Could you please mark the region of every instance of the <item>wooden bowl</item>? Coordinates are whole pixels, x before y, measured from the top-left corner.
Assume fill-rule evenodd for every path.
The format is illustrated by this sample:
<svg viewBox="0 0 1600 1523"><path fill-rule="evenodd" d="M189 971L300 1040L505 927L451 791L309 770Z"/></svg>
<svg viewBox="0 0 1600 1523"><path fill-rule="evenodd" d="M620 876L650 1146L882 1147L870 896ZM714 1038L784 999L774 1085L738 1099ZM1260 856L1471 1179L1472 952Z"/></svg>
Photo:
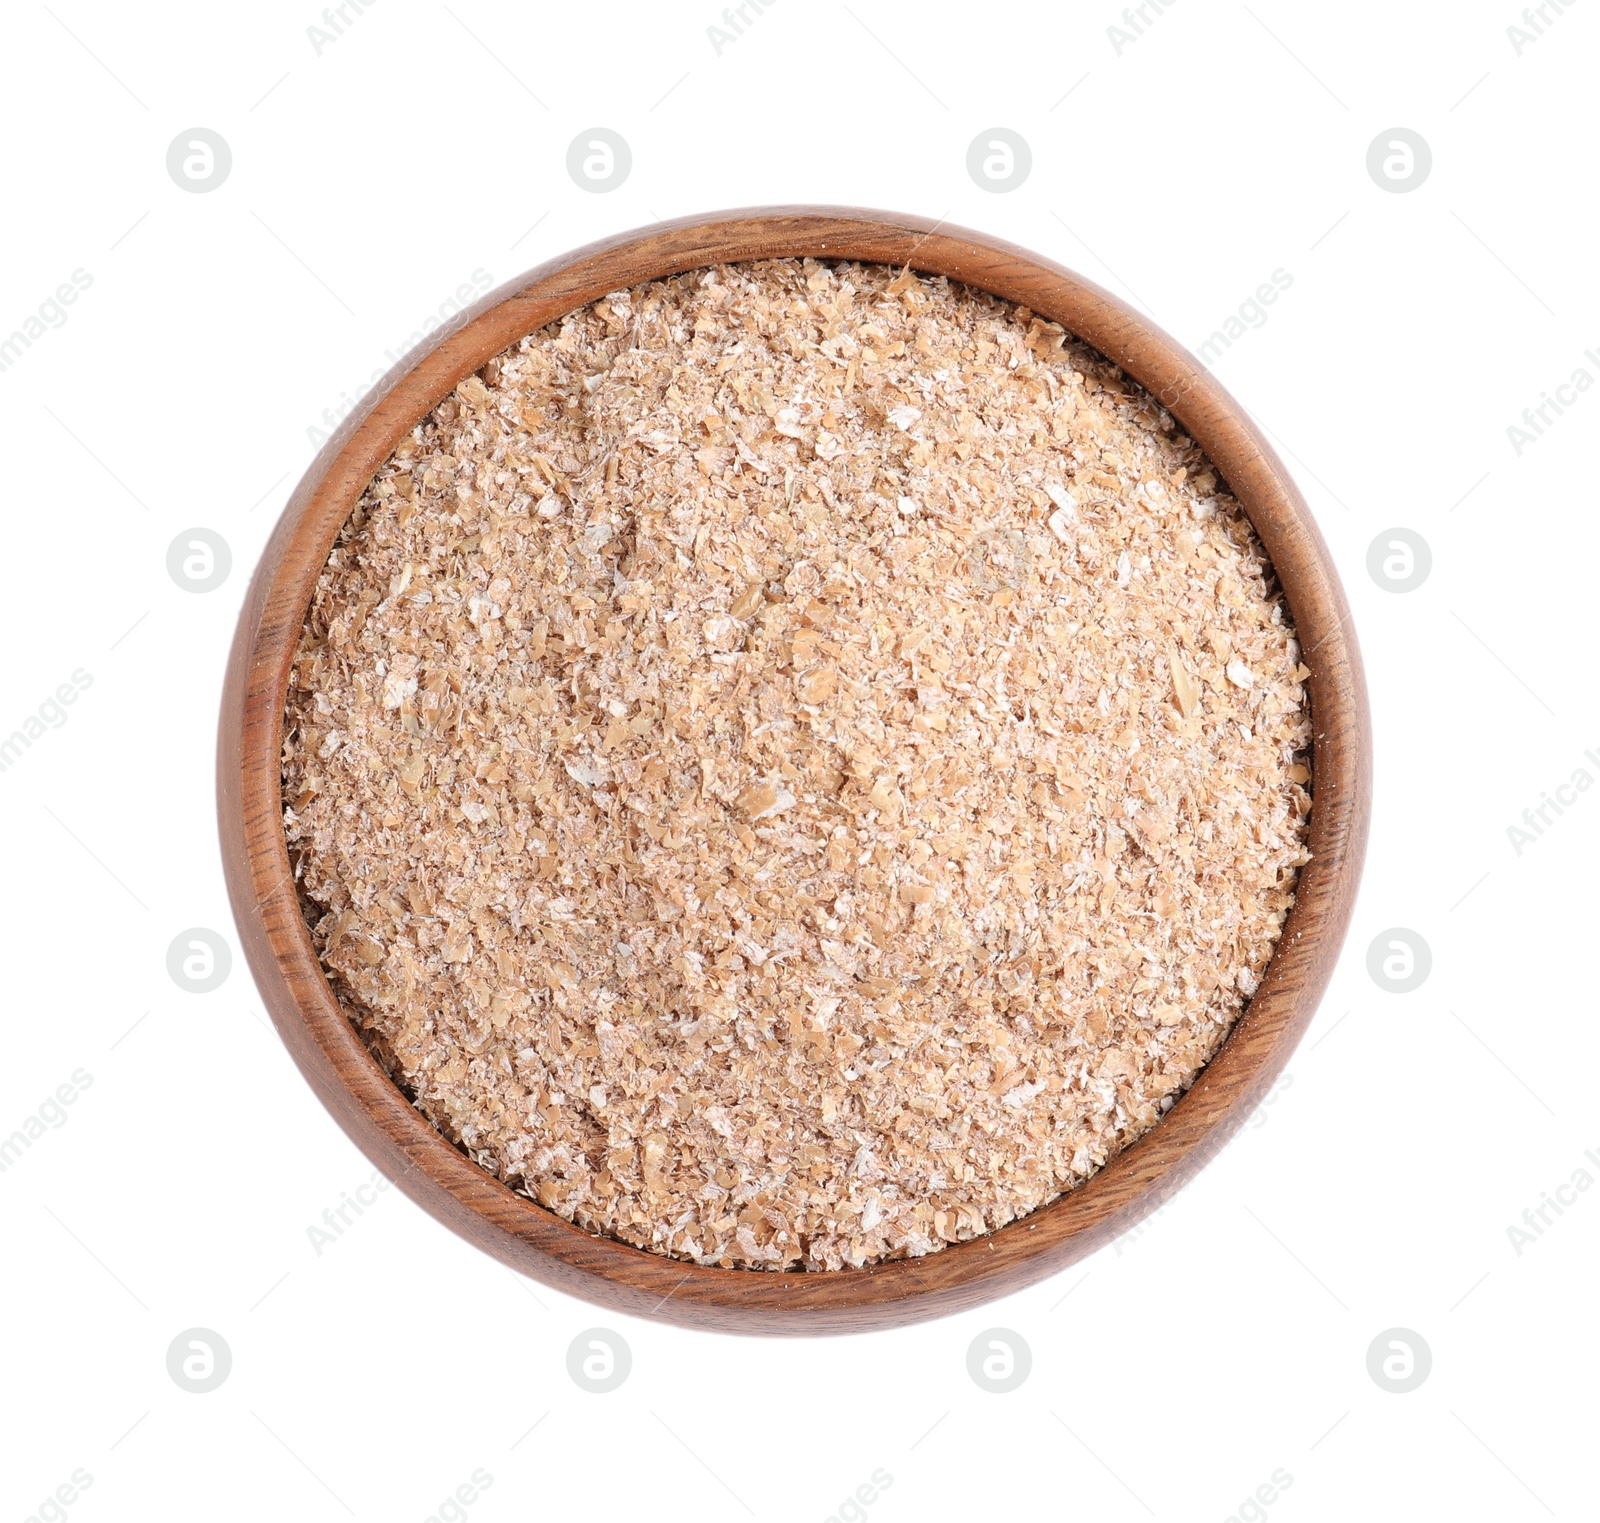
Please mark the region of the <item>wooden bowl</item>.
<svg viewBox="0 0 1600 1523"><path fill-rule="evenodd" d="M221 712L218 765L220 831L227 880L241 939L266 1006L302 1072L355 1143L416 1202L459 1234L521 1272L617 1311L727 1332L810 1335L876 1329L952 1313L1034 1283L1107 1244L1172 1194L1227 1142L1271 1085L1311 1020L1344 938L1358 884L1370 812L1369 722L1363 673L1339 578L1306 504L1268 443L1215 378L1165 333L1104 290L1054 263L980 234L915 218L854 209L778 207L688 218L613 237L555 259L493 291L409 353L360 404L321 451L285 508L253 578L233 643ZM591 1234L512 1191L468 1160L418 1113L373 1058L330 990L300 910L283 832L279 753L292 659L320 571L359 494L405 434L469 374L518 339L611 291L716 263L807 256L892 264L959 280L1052 319L1136 378L1166 407L1221 472L1265 544L1303 645L1314 725L1314 803L1308 820L1313 860L1301 870L1295 906L1257 992L1225 1043L1165 1119L1062 1198L995 1232L926 1256L849 1270L797 1273L699 1267Z"/></svg>

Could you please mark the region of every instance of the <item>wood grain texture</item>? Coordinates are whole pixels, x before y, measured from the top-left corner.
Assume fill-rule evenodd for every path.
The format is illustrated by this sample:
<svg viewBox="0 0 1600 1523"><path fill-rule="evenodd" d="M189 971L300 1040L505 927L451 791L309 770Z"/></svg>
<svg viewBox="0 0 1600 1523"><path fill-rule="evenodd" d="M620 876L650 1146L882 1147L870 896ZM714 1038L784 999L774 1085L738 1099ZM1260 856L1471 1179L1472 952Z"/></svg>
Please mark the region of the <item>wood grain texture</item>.
<svg viewBox="0 0 1600 1523"><path fill-rule="evenodd" d="M408 354L360 404L314 461L279 519L247 594L228 665L218 740L219 829L227 881L241 940L265 1003L293 1057L329 1110L372 1161L433 1216L518 1271L615 1310L725 1332L808 1335L864 1331L952 1313L1031 1284L1105 1245L1167 1199L1228 1141L1274 1081L1312 1018L1347 930L1360 876L1370 813L1370 726L1359 654L1338 575L1305 503L1268 443L1215 378L1169 336L1104 290L1054 263L980 234L912 217L841 208L774 207L689 218L602 241L547 263L492 292ZM995 1233L919 1258L836 1272L782 1273L694 1266L591 1234L502 1186L450 1145L407 1101L369 1053L332 994L299 909L282 827L280 751L289 669L317 579L341 527L369 479L403 436L465 377L522 336L611 291L711 264L802 255L885 263L960 280L1053 319L1131 374L1164 404L1225 477L1264 543L1288 600L1308 667L1314 735L1314 801L1309 822L1312 860L1301 872L1296 903L1255 997L1216 1057L1162 1121L1070 1194Z"/></svg>

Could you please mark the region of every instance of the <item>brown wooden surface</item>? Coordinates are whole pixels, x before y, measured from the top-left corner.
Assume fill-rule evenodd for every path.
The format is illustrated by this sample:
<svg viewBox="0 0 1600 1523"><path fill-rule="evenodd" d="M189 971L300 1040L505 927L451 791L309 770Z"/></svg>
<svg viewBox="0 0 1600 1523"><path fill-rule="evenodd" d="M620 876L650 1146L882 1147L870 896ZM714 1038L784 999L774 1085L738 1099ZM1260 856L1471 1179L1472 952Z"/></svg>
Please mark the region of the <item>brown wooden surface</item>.
<svg viewBox="0 0 1600 1523"><path fill-rule="evenodd" d="M1066 269L1003 242L923 219L854 209L775 207L685 219L602 241L547 263L492 292L405 357L347 419L314 461L281 516L248 591L228 665L219 732L218 787L222 854L240 937L265 1003L296 1062L345 1131L414 1200L461 1235L523 1273L618 1311L729 1332L807 1335L868 1330L952 1313L1033 1283L1108 1243L1169 1197L1227 1142L1271 1085L1311 1020L1346 933L1360 876L1370 810L1370 741L1364 677L1339 578L1305 503L1270 446L1216 379L1171 338L1110 294ZM924 1257L839 1272L780 1273L695 1266L592 1235L511 1191L464 1158L412 1107L371 1056L330 991L298 907L281 821L280 746L289 669L315 584L339 529L371 476L401 438L465 377L520 337L610 291L714 263L801 255L886 263L961 280L1057 321L1147 386L1219 468L1260 535L1286 593L1308 667L1315 740L1311 851L1284 934L1248 1010L1217 1055L1159 1125L1065 1197L990 1235Z"/></svg>

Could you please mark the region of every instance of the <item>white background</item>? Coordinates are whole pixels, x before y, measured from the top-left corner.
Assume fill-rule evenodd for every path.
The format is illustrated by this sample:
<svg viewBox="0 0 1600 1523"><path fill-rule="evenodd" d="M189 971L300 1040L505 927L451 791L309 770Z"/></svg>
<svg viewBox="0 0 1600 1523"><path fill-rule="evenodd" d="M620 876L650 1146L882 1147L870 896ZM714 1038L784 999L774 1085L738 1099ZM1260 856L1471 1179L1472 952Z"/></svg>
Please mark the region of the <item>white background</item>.
<svg viewBox="0 0 1600 1523"><path fill-rule="evenodd" d="M1583 1194L1518 1254L1506 1230L1600 1150L1592 957L1600 792L1586 794L1518 856L1506 830L1600 748L1593 628L1596 392L1517 455L1506 430L1600 346L1593 279L1596 9L1546 10L1549 34L1515 50L1513 1L1406 7L1183 0L1117 51L1106 4L957 7L780 0L717 55L712 1L559 7L382 0L316 53L306 4L9 7L4 105L9 204L0 268L0 335L82 268L94 283L0 378L5 583L0 735L82 668L94 684L0 779L6 973L0 1135L23 1123L79 1067L94 1081L1 1177L0 1519L25 1519L80 1467L93 1483L57 1512L78 1520L425 1518L478 1468L493 1476L466 1518L826 1519L876 1469L893 1476L866 1517L1138 1519L1590 1518L1600 1190ZM248 572L313 448L309 432L477 268L499 281L587 240L682 213L782 201L858 204L949 218L1055 257L1119 292L1193 348L1278 267L1294 284L1216 368L1280 443L1340 563L1369 668L1377 741L1376 809L1366 879L1345 958L1278 1099L1142 1234L1007 1302L892 1334L815 1341L733 1339L620 1318L511 1275L391 1191L319 1256L306 1230L371 1174L285 1056L241 961L214 994L181 992L164 969L173 936L202 925L237 943L218 864L211 769L221 673ZM632 1376L612 1395L579 1391L564 1367L572 1337L598 1323L632 1346ZM1434 971L1414 994L1382 993L1365 971L1368 942L1396 925L1428 940ZM565 172L567 144L598 125L632 144L632 176L612 194L587 194ZM1028 1342L1033 1374L1014 1394L989 1395L967 1377L967 1344L994 1325ZM234 169L218 190L187 195L166 174L168 143L194 125L227 139ZM1423 134L1435 163L1419 190L1391 195L1367 175L1367 145L1395 125ZM1366 573L1368 544L1395 525L1423 535L1435 564L1420 590L1386 593ZM992 195L967 176L968 143L996 125L1022 133L1034 156L1025 185ZM228 541L234 570L217 592L185 592L166 573L168 543L198 525ZM173 1336L198 1325L227 1340L233 1372L209 1395L179 1389L164 1364ZM1368 1344L1387 1328L1413 1329L1433 1351L1429 1380L1399 1396L1368 1377ZM1281 1468L1293 1483L1240 1515L1240 1505Z"/></svg>

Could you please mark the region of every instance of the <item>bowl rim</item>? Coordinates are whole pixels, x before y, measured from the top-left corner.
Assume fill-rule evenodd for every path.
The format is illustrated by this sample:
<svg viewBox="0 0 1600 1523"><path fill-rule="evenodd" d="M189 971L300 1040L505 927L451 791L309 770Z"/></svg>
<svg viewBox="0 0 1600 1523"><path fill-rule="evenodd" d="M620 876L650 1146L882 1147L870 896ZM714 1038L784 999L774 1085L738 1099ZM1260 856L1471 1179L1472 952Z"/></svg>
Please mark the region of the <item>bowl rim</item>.
<svg viewBox="0 0 1600 1523"><path fill-rule="evenodd" d="M1260 429L1199 361L1155 324L1091 281L1026 249L943 221L850 207L785 205L705 213L616 234L556 257L490 291L406 353L343 421L306 470L263 550L242 607L227 667L218 732L218 818L224 871L241 942L265 1005L297 1065L342 1128L377 1167L436 1219L517 1271L617 1312L722 1332L802 1335L859 1332L948 1315L1034 1283L1107 1244L1169 1198L1226 1144L1272 1085L1310 1022L1340 951L1358 890L1371 808L1370 722L1361 660L1337 570L1307 505ZM1079 1186L1004 1228L925 1256L836 1271L787 1272L699 1266L594 1234L516 1193L471 1162L412 1106L368 1050L331 990L301 913L282 826L281 729L293 656L319 573L358 495L404 435L465 377L521 337L615 290L715 264L806 257L888 264L961 281L1053 320L1139 381L1173 416L1221 473L1262 540L1294 619L1309 677L1313 733L1312 860L1301 869L1295 904L1256 992L1219 1050L1163 1119Z"/></svg>

